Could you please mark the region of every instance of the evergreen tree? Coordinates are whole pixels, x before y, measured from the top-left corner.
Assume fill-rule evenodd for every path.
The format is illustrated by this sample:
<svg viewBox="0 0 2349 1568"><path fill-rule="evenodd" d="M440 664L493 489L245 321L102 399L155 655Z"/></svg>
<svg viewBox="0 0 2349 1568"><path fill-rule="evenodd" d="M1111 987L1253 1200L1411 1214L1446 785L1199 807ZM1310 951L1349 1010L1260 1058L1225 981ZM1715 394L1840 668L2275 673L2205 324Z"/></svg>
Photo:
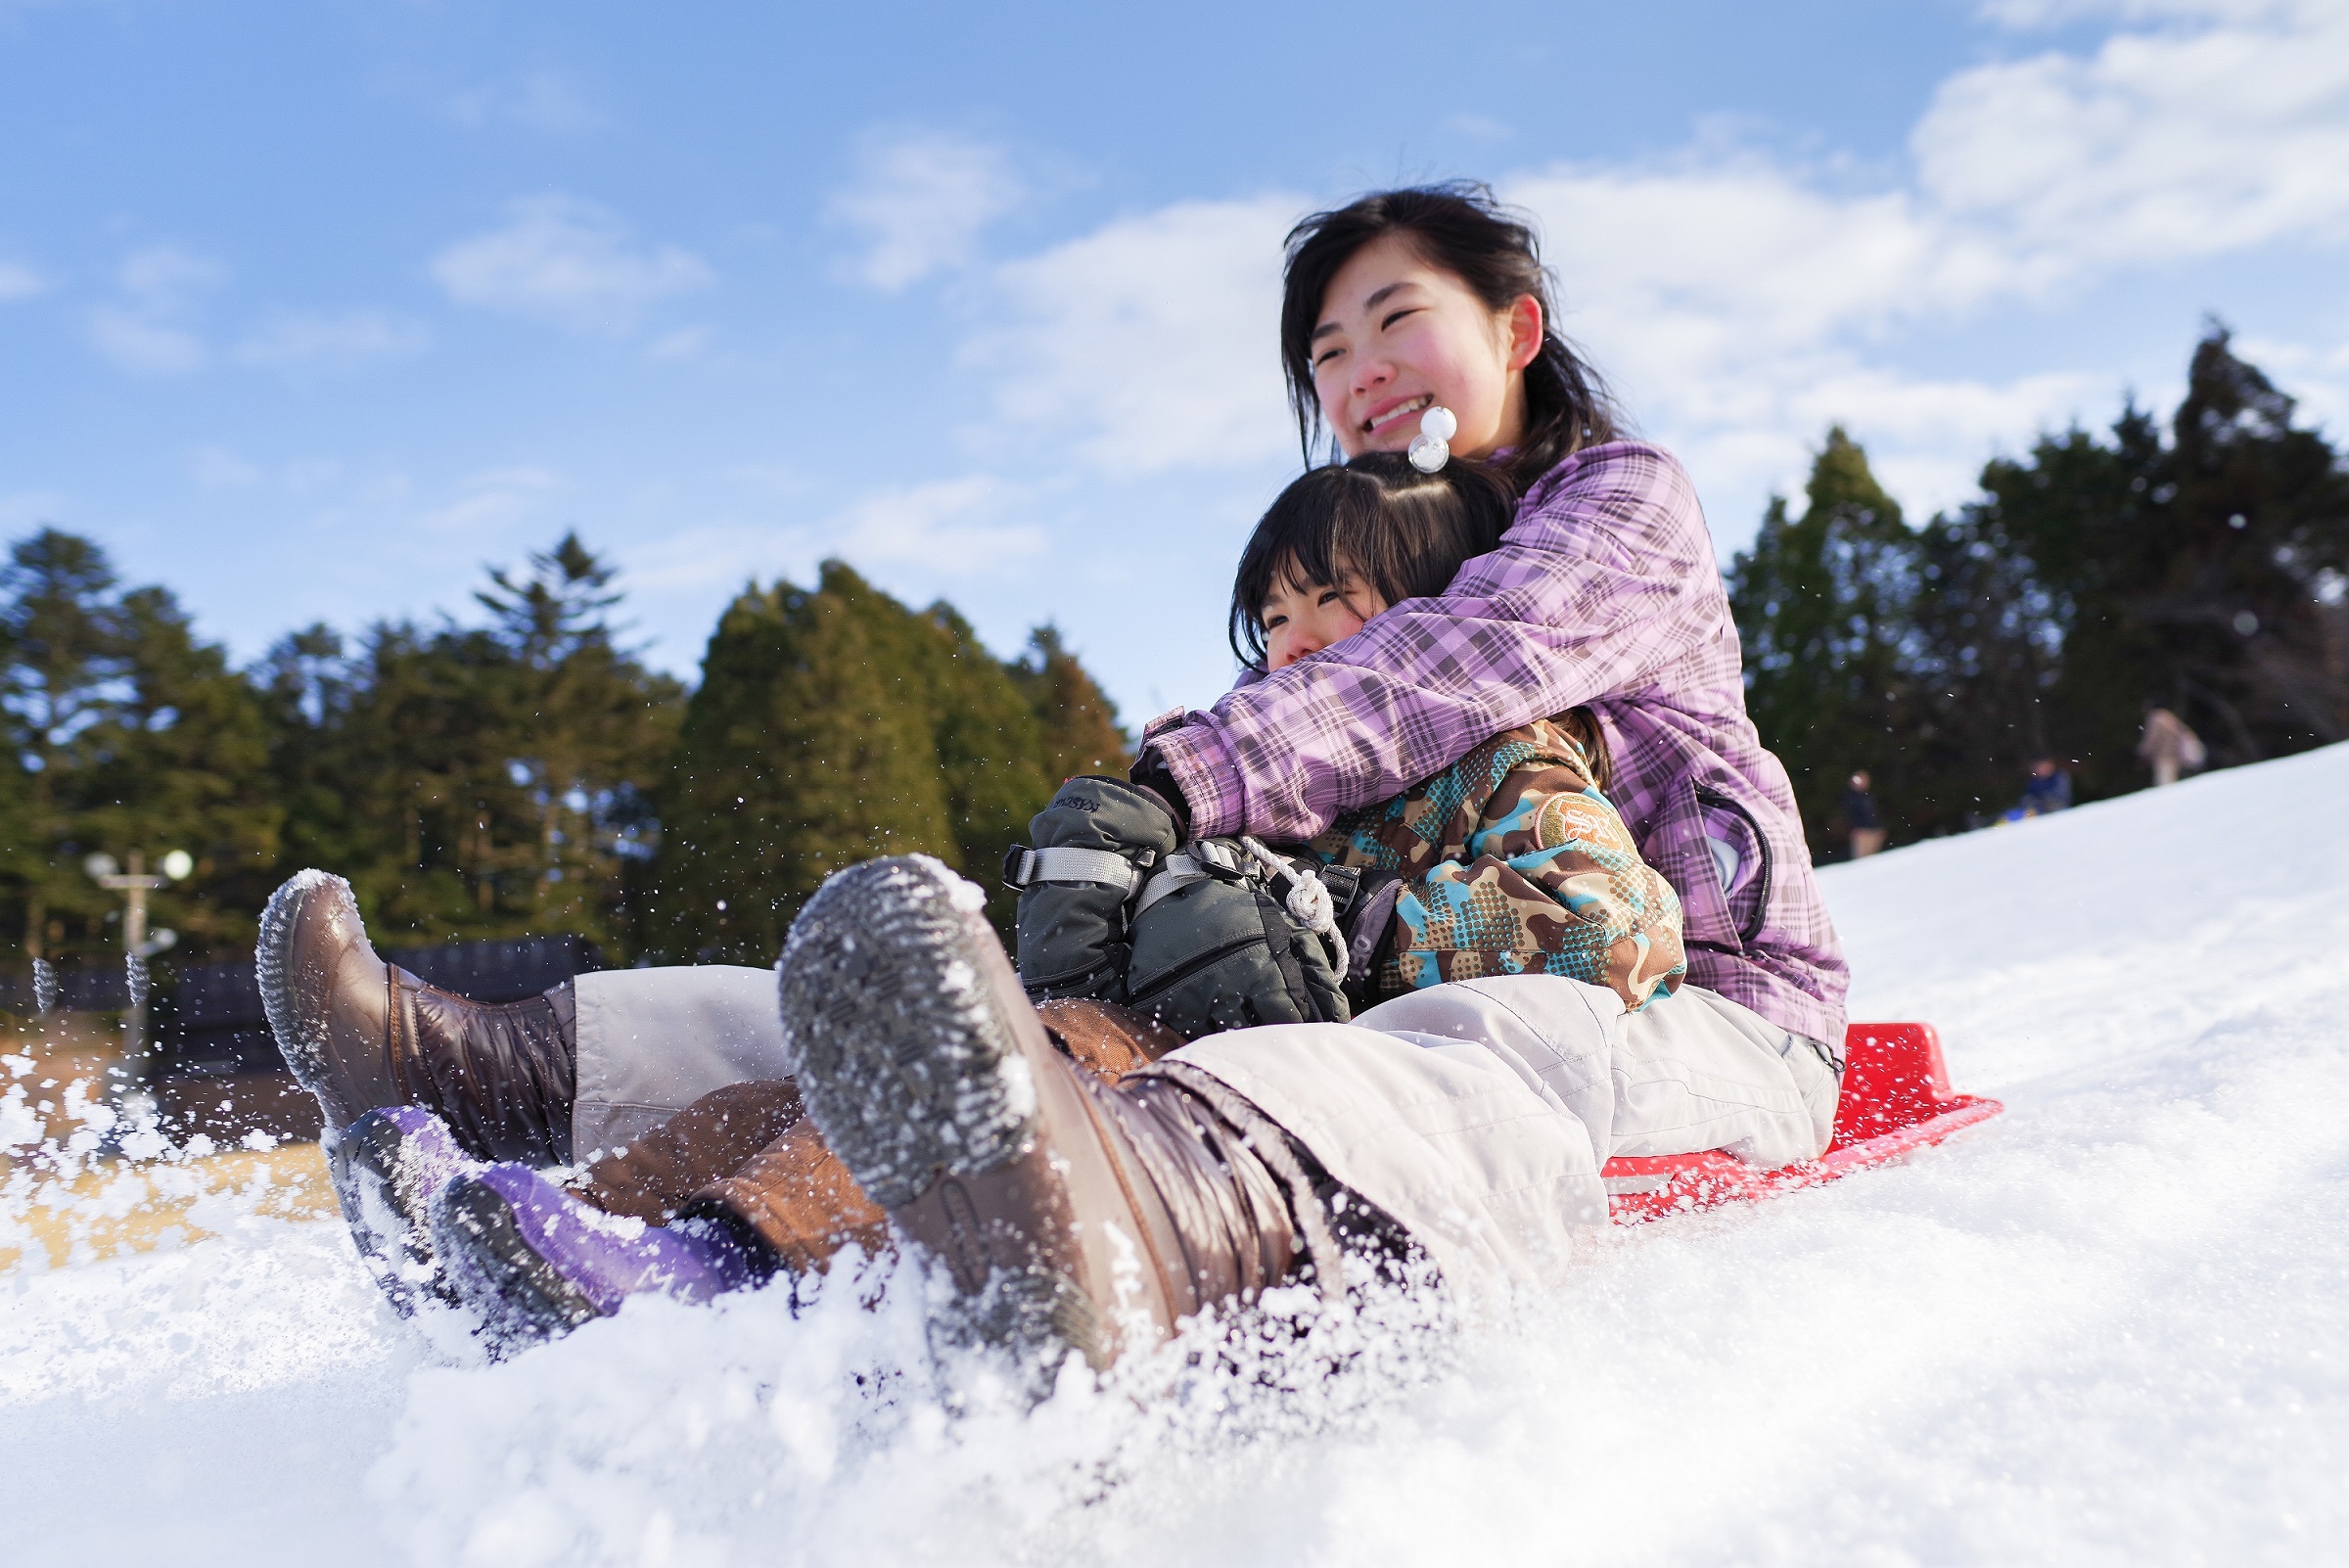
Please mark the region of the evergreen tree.
<svg viewBox="0 0 2349 1568"><path fill-rule="evenodd" d="M609 620L611 571L570 534L520 576L499 569L478 598L494 619L486 628L379 623L347 658L336 634L319 626L284 638L252 674L272 719L272 772L289 811L287 866L327 865L349 877L369 917L387 936L418 942L571 932L590 938L616 960L630 952L629 867L650 853L646 791L667 761L682 691L619 647Z"/></svg>
<svg viewBox="0 0 2349 1568"><path fill-rule="evenodd" d="M1035 629L1025 656L1011 667L1012 677L1026 695L1041 725L1044 780L1054 787L1069 778L1088 774L1124 775L1131 763L1131 742L1117 721L1115 708L1065 643L1056 626L1048 624Z"/></svg>
<svg viewBox="0 0 2349 1568"><path fill-rule="evenodd" d="M2349 476L2321 435L2292 427L2293 401L2232 352L2226 330L2214 326L2197 346L2167 444L2154 419L2131 406L2102 442L2077 430L2040 441L2028 463L1992 463L1983 476L1988 511L2037 576L2061 625L2060 671L2049 698L2052 749L2073 760L2082 799L2123 792L2144 781L2134 752L2144 703L2168 705L2200 733L2220 765L2289 753L2349 735L2349 686L2335 650L2336 605L2349 561Z"/></svg>
<svg viewBox="0 0 2349 1568"><path fill-rule="evenodd" d="M117 578L102 551L91 541L50 528L12 547L8 569L0 573L0 638L5 638L5 712L18 787L11 792L15 830L0 850L19 913L22 947L27 959L56 955L71 929L78 935L102 919L111 897L89 883L80 866L74 781L92 748L89 736L118 695L123 636L113 594Z"/></svg>
<svg viewBox="0 0 2349 1568"><path fill-rule="evenodd" d="M535 845L524 863L530 873L532 929L542 933L573 932L616 947L625 923L622 866L651 853L642 836L651 823L645 791L673 742L684 696L679 682L648 670L618 647L607 614L622 596L608 589L615 573L569 532L551 551L531 557L532 576L520 582L502 571L492 573L493 589L476 596L495 617L494 630L512 658L506 766L535 814Z"/></svg>
<svg viewBox="0 0 2349 1568"><path fill-rule="evenodd" d="M748 589L724 612L707 649L701 684L685 707L675 755L658 796L662 839L648 894L647 946L677 961L769 963L796 910L832 870L876 855L921 852L960 864L931 718L932 669L917 618L873 590L843 564L830 562L812 592L786 583Z"/></svg>
<svg viewBox="0 0 2349 1568"><path fill-rule="evenodd" d="M928 630L931 727L960 868L997 897L997 917L1007 919L1017 900L999 895L1000 869L1009 847L1026 838L1029 821L1048 801L1055 783L1043 772L1044 741L1038 716L1007 667L985 648L968 623L942 601L916 620Z"/></svg>
<svg viewBox="0 0 2349 1568"><path fill-rule="evenodd" d="M152 920L179 932L192 954L249 949L254 909L276 856L281 811L265 785L266 734L259 704L217 646L201 642L176 599L159 586L123 591L103 551L86 539L51 529L16 544L0 580L0 683L12 757L5 802L13 822L0 858L25 957L119 956L119 934L109 929L120 897L94 884L81 863L92 853L154 857L176 848L195 857L193 878L153 896Z"/></svg>
<svg viewBox="0 0 2349 1568"><path fill-rule="evenodd" d="M2044 587L2030 560L2007 534L1996 500L1968 504L1954 517L1937 517L1920 534L1911 682L1918 700L1912 764L1884 803L1909 836L1935 836L1982 825L2012 805L2031 761L2050 754L2049 692L2060 670L2064 607Z"/></svg>
<svg viewBox="0 0 2349 1568"><path fill-rule="evenodd" d="M1872 772L1881 803L1899 801L1913 768L1917 707L1909 668L1915 656L1912 617L1919 563L1918 541L1873 476L1863 449L1835 427L1815 461L1802 518L1792 518L1783 499L1773 498L1752 548L1734 558L1728 591L1744 653L1748 710L1764 741L1786 763L1815 852L1839 841L1829 828L1846 781L1856 768Z"/></svg>

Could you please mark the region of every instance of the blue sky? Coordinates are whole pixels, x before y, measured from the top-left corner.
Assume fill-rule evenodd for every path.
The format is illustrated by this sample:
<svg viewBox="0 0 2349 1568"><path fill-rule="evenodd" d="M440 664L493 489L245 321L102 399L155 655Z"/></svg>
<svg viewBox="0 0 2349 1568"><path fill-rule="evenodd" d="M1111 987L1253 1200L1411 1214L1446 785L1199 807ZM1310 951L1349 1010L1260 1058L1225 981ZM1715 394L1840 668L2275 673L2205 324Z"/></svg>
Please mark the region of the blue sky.
<svg viewBox="0 0 2349 1568"><path fill-rule="evenodd" d="M1688 461L1726 558L1840 419L1915 515L1962 500L1983 459L2073 418L2106 422L2128 391L2166 406L2206 310L2337 436L2349 414L2349 5L2339 0L1993 0L1989 3L1028 7L475 5L346 0L299 5L0 0L0 523L12 538L47 522L102 539L131 579L164 581L243 659L299 623L458 613L482 576L573 529L620 564L637 632L656 661L690 675L717 611L747 578L801 577L835 553L911 601L949 596L1003 652L1055 619L1136 722L1165 705L1209 702L1229 678L1221 626L1231 563L1252 520L1298 463L1272 344L1279 236L1299 214L1378 183L1475 174L1541 215L1572 333L1621 390L1640 428Z"/></svg>

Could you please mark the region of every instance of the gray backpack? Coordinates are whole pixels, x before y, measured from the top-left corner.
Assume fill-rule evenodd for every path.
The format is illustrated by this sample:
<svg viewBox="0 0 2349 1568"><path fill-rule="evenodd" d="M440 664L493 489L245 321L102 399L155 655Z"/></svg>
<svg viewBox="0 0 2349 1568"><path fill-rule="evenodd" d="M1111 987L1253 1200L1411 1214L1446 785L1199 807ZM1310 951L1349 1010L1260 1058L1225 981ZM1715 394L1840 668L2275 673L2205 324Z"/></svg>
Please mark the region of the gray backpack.
<svg viewBox="0 0 2349 1568"><path fill-rule="evenodd" d="M1350 960L1343 919L1359 900L1355 871L1319 866L1311 855L1281 855L1245 837L1197 840L1177 851L1174 819L1157 796L1118 778L1072 778L1031 825L1036 847L1015 847L1005 860L1005 882L1019 891L1018 964L1031 997L1082 996L1129 1004L1187 1038L1261 1024L1346 1020L1352 1015L1343 986Z"/></svg>

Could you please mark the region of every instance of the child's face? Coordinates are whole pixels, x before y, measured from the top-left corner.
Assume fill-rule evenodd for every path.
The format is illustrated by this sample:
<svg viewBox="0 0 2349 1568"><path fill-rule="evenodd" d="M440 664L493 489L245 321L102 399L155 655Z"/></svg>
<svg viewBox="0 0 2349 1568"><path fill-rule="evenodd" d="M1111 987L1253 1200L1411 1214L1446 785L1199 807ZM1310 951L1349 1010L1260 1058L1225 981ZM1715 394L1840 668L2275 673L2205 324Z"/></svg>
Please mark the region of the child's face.
<svg viewBox="0 0 2349 1568"><path fill-rule="evenodd" d="M1298 583L1285 574L1277 575L1261 612L1266 637L1267 669L1277 669L1352 635L1389 607L1383 599L1350 573L1342 585Z"/></svg>

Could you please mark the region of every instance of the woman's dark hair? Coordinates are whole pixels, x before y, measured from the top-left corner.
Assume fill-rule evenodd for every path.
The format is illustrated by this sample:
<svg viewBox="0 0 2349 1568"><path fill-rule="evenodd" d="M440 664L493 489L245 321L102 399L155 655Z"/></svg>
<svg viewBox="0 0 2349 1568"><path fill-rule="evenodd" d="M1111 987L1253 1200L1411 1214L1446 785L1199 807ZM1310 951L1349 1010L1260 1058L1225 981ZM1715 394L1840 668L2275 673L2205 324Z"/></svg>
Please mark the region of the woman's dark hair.
<svg viewBox="0 0 2349 1568"><path fill-rule="evenodd" d="M1262 609L1278 581L1304 588L1352 582L1375 591L1388 605L1443 593L1464 563L1497 547L1513 517L1516 493L1497 470L1457 460L1433 475L1418 472L1402 453L1370 452L1348 463L1310 470L1284 489L1261 520L1244 550L1235 576L1228 630L1234 654L1252 668L1262 668L1267 659Z"/></svg>
<svg viewBox="0 0 2349 1568"><path fill-rule="evenodd" d="M1280 343L1288 392L1309 466L1323 419L1313 377L1312 342L1331 280L1360 248L1389 234L1405 233L1427 262L1458 277L1487 307L1497 312L1530 294L1542 306L1544 337L1540 352L1525 370L1527 431L1501 468L1519 494L1571 452L1614 438L1621 416L1602 381L1560 337L1552 290L1530 217L1500 204L1483 183L1462 181L1375 193L1304 219L1287 235Z"/></svg>

